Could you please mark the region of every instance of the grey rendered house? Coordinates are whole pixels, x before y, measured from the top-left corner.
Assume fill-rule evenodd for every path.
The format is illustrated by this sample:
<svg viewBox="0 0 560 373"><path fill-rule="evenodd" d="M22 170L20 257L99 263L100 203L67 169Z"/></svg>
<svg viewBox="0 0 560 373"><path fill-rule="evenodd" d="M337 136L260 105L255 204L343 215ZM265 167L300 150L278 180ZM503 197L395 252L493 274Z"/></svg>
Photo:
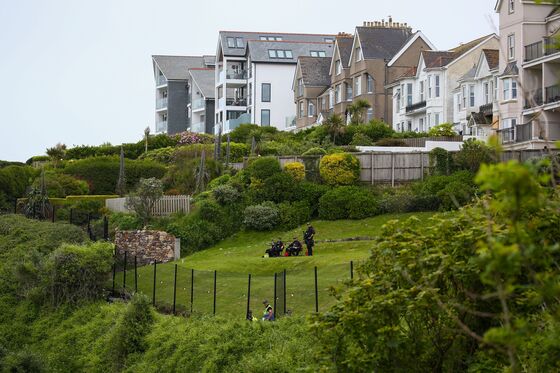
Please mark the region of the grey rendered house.
<svg viewBox="0 0 560 373"><path fill-rule="evenodd" d="M189 68L208 68L213 69L215 58L214 56L176 56L154 55L152 58L155 83L155 127L157 133L176 134L187 130L191 127L190 106L193 93L192 86L193 88L192 78L189 72Z"/></svg>

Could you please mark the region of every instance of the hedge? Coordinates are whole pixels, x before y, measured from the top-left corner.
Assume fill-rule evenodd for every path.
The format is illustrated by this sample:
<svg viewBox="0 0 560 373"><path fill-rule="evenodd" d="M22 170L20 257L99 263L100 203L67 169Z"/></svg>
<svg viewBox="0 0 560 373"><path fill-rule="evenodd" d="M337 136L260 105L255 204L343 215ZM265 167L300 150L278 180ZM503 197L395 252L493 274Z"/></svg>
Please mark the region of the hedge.
<svg viewBox="0 0 560 373"><path fill-rule="evenodd" d="M319 201L319 218L326 220L355 219L362 219L377 215L380 211L377 200L373 194L364 188L352 186L342 186L334 189L324 194Z"/></svg>
<svg viewBox="0 0 560 373"><path fill-rule="evenodd" d="M302 163L298 162L294 162L290 163L287 163L284 168L284 171L292 177L295 181L300 182L304 180L305 178L305 167Z"/></svg>
<svg viewBox="0 0 560 373"><path fill-rule="evenodd" d="M329 155L323 157L320 162L320 173L321 177L326 184L334 186L343 185L351 185L357 183L360 178L360 164L357 158L349 154L343 153L337 153Z"/></svg>

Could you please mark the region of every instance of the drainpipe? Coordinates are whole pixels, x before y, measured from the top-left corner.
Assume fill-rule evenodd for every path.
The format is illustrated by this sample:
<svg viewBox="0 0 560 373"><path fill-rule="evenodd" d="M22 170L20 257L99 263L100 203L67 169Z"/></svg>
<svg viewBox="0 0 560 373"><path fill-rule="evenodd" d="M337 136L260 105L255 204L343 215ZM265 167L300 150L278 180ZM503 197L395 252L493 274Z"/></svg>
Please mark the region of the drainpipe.
<svg viewBox="0 0 560 373"><path fill-rule="evenodd" d="M387 87L388 83L388 64L389 60L388 59L384 59L384 108L384 116L383 121L386 122L388 121L388 91Z"/></svg>

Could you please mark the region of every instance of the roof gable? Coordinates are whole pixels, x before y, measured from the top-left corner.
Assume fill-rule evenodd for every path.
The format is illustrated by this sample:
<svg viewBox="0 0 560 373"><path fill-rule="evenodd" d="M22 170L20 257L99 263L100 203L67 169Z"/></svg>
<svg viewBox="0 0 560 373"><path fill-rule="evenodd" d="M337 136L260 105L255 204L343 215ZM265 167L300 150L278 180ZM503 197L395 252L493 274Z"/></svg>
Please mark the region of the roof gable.
<svg viewBox="0 0 560 373"><path fill-rule="evenodd" d="M329 71L331 58L325 57L313 57L303 56L298 59L298 66L301 72L301 77L303 80L304 86L311 87L325 87L331 84Z"/></svg>
<svg viewBox="0 0 560 373"><path fill-rule="evenodd" d="M427 44L431 51L437 49L421 31L418 31L412 35L409 39L389 62L387 66L391 66L398 61L399 58L413 45L416 40L421 39Z"/></svg>
<svg viewBox="0 0 560 373"><path fill-rule="evenodd" d="M407 42L411 38L412 34L410 28L400 27L381 27L361 26L356 28L356 33L358 36L364 59L392 59Z"/></svg>
<svg viewBox="0 0 560 373"><path fill-rule="evenodd" d="M204 67L204 58L201 56L177 56L155 55L152 58L155 64L163 74L167 80L186 80L189 74L187 69L194 67Z"/></svg>
<svg viewBox="0 0 560 373"><path fill-rule="evenodd" d="M215 70L212 68L190 68L189 71L193 81L196 85L203 96L207 98L211 99L215 97L214 91L215 85Z"/></svg>

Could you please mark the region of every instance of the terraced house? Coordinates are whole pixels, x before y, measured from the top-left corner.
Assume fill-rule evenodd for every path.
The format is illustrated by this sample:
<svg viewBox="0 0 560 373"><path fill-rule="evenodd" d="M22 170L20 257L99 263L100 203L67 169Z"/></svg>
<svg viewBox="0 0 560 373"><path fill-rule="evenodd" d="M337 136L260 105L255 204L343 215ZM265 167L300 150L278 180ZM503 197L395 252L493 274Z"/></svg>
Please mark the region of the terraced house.
<svg viewBox="0 0 560 373"><path fill-rule="evenodd" d="M189 68L208 69L213 71L215 60L215 56L175 56L153 55L152 60L155 83L155 127L157 133L164 133L173 134L189 130L200 132L204 132L203 127L191 127L192 124L199 124L200 117L196 118L194 123L192 116L192 108L191 104L193 99L193 77L189 72ZM203 101L204 106L196 110L206 110L206 101ZM213 114L209 120L212 121L210 127L213 127ZM213 76L210 84L213 85ZM196 92L194 99L197 99Z"/></svg>
<svg viewBox="0 0 560 373"><path fill-rule="evenodd" d="M556 140L560 140L560 49L556 46L560 33L560 7L547 1L537 4L532 1L510 0L496 2L495 11L499 13L501 42L500 76L498 80L499 110L500 115L498 135L505 148L512 149L540 149L552 146Z"/></svg>
<svg viewBox="0 0 560 373"><path fill-rule="evenodd" d="M365 119L369 121L374 118L385 121L392 121L392 92L388 84L415 65L421 52L433 49L433 45L420 31L414 32L408 25L395 22L389 17L389 21L367 22L355 29L354 35L340 34L336 37L335 45L328 72L329 77L318 77L325 72L325 60L317 60L315 71L313 71L313 63L306 58L299 61L293 85L295 102L298 114L298 128L320 123L329 115L338 114L350 120L348 106L359 100L366 100L370 105ZM329 84L325 85L329 79Z"/></svg>
<svg viewBox="0 0 560 373"><path fill-rule="evenodd" d="M295 127L295 118L296 112L292 98L292 81L298 57L303 56L332 57L335 35L252 32L220 31L216 55L215 88L216 105L215 112L215 132L227 133L243 123L252 123L263 126L274 126L281 130L289 130Z"/></svg>
<svg viewBox="0 0 560 373"><path fill-rule="evenodd" d="M394 89L393 104L393 128L397 131L403 132L407 131L426 132L431 128L442 123L454 123L456 132L464 134L466 121L462 123L458 120L454 122L454 113L457 109L455 90L473 69L479 61L481 53L486 49L499 49L499 39L497 35L491 34L461 45L448 51L423 51L415 67L410 69L401 76L390 86ZM465 92L459 101L466 99L470 109L475 107L476 100L472 102L470 94L475 94L474 88L471 92Z"/></svg>

